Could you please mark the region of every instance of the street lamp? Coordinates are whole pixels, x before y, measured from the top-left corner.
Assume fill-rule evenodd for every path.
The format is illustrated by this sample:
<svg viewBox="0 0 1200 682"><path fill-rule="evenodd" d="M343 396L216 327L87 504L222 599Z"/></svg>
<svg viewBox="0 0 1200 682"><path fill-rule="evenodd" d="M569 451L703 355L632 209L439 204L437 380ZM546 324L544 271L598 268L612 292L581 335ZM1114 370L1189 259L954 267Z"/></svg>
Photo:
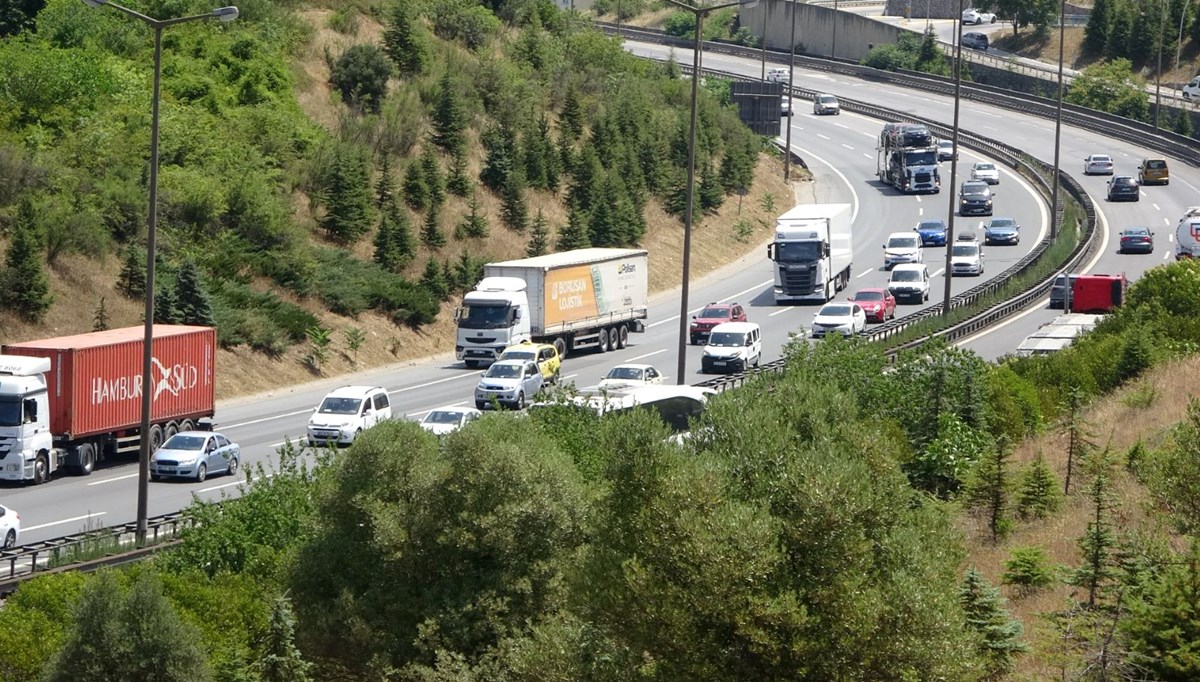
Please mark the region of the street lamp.
<svg viewBox="0 0 1200 682"><path fill-rule="evenodd" d="M1158 37L1158 49L1155 90L1155 109L1154 126L1157 134L1160 126L1161 110L1161 82L1163 39L1163 30L1165 22L1165 1L1159 0L1160 8L1159 34Z"/></svg>
<svg viewBox="0 0 1200 682"><path fill-rule="evenodd" d="M698 92L698 84L701 77L702 25L704 16L710 12L725 8L738 6L750 8L758 5L758 0L744 0L737 2L731 2L705 7L697 7L683 3L679 0L664 0L669 3L692 13L695 18L695 35L691 90L690 129L689 135L687 180L685 202L681 303L678 348L677 383L681 385L686 383L686 355L689 327L688 314L691 237L693 217L695 166L695 153L697 130Z"/></svg>
<svg viewBox="0 0 1200 682"><path fill-rule="evenodd" d="M1061 0L1059 20L1060 38L1058 69L1058 85L1055 130L1054 168L1052 190L1051 223L1050 236L1051 240L1056 239L1059 229L1058 208L1060 185L1060 162L1062 109L1064 90L1064 55L1065 33L1065 8L1066 0Z"/></svg>
<svg viewBox="0 0 1200 682"><path fill-rule="evenodd" d="M796 4L796 0L789 0L790 4L788 5L791 16L790 50L789 65L789 74L787 86L789 89L794 77L794 73L796 33L796 17L797 13ZM791 118L789 115L785 140L785 155L784 178L785 182L790 182L791 138L792 129ZM792 105L789 101L789 112Z"/></svg>
<svg viewBox="0 0 1200 682"><path fill-rule="evenodd" d="M949 211L947 223L945 266L944 270L945 276L942 315L949 316L952 290L952 257L954 238L956 196L953 190L956 184L959 143L959 123L962 61L961 57L962 47L961 41L963 29L962 15L964 10L964 0L959 0L959 9L956 32L954 77L955 85L952 142L951 168L949 194Z"/></svg>
<svg viewBox="0 0 1200 682"><path fill-rule="evenodd" d="M154 30L154 61L149 181L149 202L147 236L147 267L145 289L144 338L141 397L141 409L136 538L139 547L145 544L147 528L148 489L153 390L152 373L152 353L154 306L154 282L156 247L158 155L162 32L167 27L188 22L214 18L228 23L238 17L239 11L235 6L217 8L208 13L162 20L156 19L107 0L82 0L87 6L96 8L107 6L143 22Z"/></svg>

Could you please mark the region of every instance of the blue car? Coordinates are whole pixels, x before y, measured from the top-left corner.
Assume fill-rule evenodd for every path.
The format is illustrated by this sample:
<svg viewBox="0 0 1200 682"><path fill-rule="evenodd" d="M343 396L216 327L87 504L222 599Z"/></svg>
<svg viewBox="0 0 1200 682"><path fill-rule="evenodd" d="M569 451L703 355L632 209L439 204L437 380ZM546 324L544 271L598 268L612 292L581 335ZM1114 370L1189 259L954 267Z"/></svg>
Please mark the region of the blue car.
<svg viewBox="0 0 1200 682"><path fill-rule="evenodd" d="M918 223L914 230L918 232L923 247L934 246L944 246L946 243L947 231L947 227L944 221L939 219L933 220L924 220Z"/></svg>
<svg viewBox="0 0 1200 682"><path fill-rule="evenodd" d="M1014 219L997 217L991 219L986 223L984 237L985 245L1001 244L1008 245L1017 245L1020 237L1019 231L1020 227Z"/></svg>

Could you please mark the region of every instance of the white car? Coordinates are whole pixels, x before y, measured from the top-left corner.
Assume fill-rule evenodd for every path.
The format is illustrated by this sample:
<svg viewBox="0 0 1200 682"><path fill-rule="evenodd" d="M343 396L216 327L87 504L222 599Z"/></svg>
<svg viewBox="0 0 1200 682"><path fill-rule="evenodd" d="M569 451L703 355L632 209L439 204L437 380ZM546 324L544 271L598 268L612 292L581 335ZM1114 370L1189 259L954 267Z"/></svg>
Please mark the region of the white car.
<svg viewBox="0 0 1200 682"><path fill-rule="evenodd" d="M951 248L951 276L968 275L978 276L984 274L983 253L980 244L972 238L975 236L971 234L972 239L968 240L960 239L954 242Z"/></svg>
<svg viewBox="0 0 1200 682"><path fill-rule="evenodd" d="M481 378L474 392L475 406L481 410L491 407L493 402L521 411L528 401L541 392L545 384L543 376L536 364L531 361L498 361L491 365Z"/></svg>
<svg viewBox="0 0 1200 682"><path fill-rule="evenodd" d="M388 394L382 387L345 386L334 390L325 397L309 419L307 430L307 438L310 445L317 446L325 444L344 445L352 444L359 435L379 422L390 419L392 415Z"/></svg>
<svg viewBox="0 0 1200 682"><path fill-rule="evenodd" d="M623 364L612 368L600 382L597 388L607 390L655 384L662 384L664 377L661 372L651 365L645 364Z"/></svg>
<svg viewBox="0 0 1200 682"><path fill-rule="evenodd" d="M840 115L840 103L836 96L829 94L818 94L814 96L813 111L815 115L824 115L829 114L836 115Z"/></svg>
<svg viewBox="0 0 1200 682"><path fill-rule="evenodd" d="M3 505L0 505L0 539L0 548L9 549L15 547L18 541L20 532L20 516L16 511Z"/></svg>
<svg viewBox="0 0 1200 682"><path fill-rule="evenodd" d="M766 75L766 80L769 82L790 83L789 70L790 69L779 67L768 68Z"/></svg>
<svg viewBox="0 0 1200 682"><path fill-rule="evenodd" d="M967 24L979 25L985 23L995 23L997 19L996 14L988 12L981 12L973 8L970 8L963 11L962 16L962 21Z"/></svg>
<svg viewBox="0 0 1200 682"><path fill-rule="evenodd" d="M1084 168L1083 172L1085 175L1098 174L1103 174L1112 175L1114 172L1114 164L1111 156L1104 154L1092 154L1084 159Z"/></svg>
<svg viewBox="0 0 1200 682"><path fill-rule="evenodd" d="M921 303L927 301L929 297L930 285L928 269L922 262L912 264L899 264L893 268L888 285L888 289L896 299L897 303L906 302Z"/></svg>
<svg viewBox="0 0 1200 682"><path fill-rule="evenodd" d="M884 245L884 269L889 269L900 263L923 263L923 253L921 237L917 233L909 231L907 232L895 232L890 234L887 241Z"/></svg>
<svg viewBox="0 0 1200 682"><path fill-rule="evenodd" d="M419 425L424 429L436 435L443 435L451 433L463 427L468 423L477 419L482 415L482 411L468 407L445 407L429 411L421 421Z"/></svg>
<svg viewBox="0 0 1200 682"><path fill-rule="evenodd" d="M957 154L953 140L948 140L944 139L938 141L937 148L938 160L940 161L957 159Z"/></svg>
<svg viewBox="0 0 1200 682"><path fill-rule="evenodd" d="M978 162L973 165L971 176L971 180L982 181L990 185L995 185L1000 183L1000 177L998 169L993 163L987 162Z"/></svg>
<svg viewBox="0 0 1200 682"><path fill-rule="evenodd" d="M781 101L781 117L789 117L793 115L794 111L791 105L792 105L791 98L788 96L784 96Z"/></svg>
<svg viewBox="0 0 1200 682"><path fill-rule="evenodd" d="M203 431L185 431L176 433L152 454L149 464L150 479L156 481L166 478L190 478L198 482L204 482L209 474L224 473L236 475L240 462L240 447L220 433Z"/></svg>
<svg viewBox="0 0 1200 682"><path fill-rule="evenodd" d="M745 322L725 322L714 327L702 352L701 365L701 373L726 372L743 372L760 364L762 351L761 329L757 323Z"/></svg>
<svg viewBox="0 0 1200 682"><path fill-rule="evenodd" d="M1182 88L1182 96L1184 99L1188 99L1200 97L1200 76L1197 76Z"/></svg>
<svg viewBox="0 0 1200 682"><path fill-rule="evenodd" d="M856 303L842 303L828 303L815 313L811 328L811 335L815 338L821 338L830 333L840 333L844 336L848 337L864 330L866 325L866 315L864 309Z"/></svg>

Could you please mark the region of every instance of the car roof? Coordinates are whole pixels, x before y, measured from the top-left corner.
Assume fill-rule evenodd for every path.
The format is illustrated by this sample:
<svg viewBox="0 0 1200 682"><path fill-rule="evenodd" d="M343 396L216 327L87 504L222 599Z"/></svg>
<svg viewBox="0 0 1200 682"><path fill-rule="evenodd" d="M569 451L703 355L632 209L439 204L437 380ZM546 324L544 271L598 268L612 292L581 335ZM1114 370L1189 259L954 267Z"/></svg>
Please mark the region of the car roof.
<svg viewBox="0 0 1200 682"><path fill-rule="evenodd" d="M514 350L532 350L539 351L546 348L555 348L552 344L535 343L531 341L524 341L505 348L502 354Z"/></svg>
<svg viewBox="0 0 1200 682"><path fill-rule="evenodd" d="M971 190L972 191L978 190L979 191L990 191L989 186L986 182L975 180L967 180L962 185L962 190L965 191Z"/></svg>
<svg viewBox="0 0 1200 682"><path fill-rule="evenodd" d="M889 242L893 237L903 237L909 239L915 239L916 235L912 235L911 231L897 231L889 234L888 237Z"/></svg>
<svg viewBox="0 0 1200 682"><path fill-rule="evenodd" d="M1116 175L1111 178L1110 182L1113 182L1121 180L1134 180L1133 176L1127 175Z"/></svg>
<svg viewBox="0 0 1200 682"><path fill-rule="evenodd" d="M1150 228L1145 226L1131 226L1124 229L1123 232L1134 232L1134 231L1150 233L1151 232Z"/></svg>
<svg viewBox="0 0 1200 682"><path fill-rule="evenodd" d="M893 266L892 271L893 273L901 271L908 271L910 270L919 271L927 269L924 264L912 263L903 263Z"/></svg>
<svg viewBox="0 0 1200 682"><path fill-rule="evenodd" d="M340 387L328 393L325 397L342 398L361 398L371 393L385 390L377 386L364 386L354 385Z"/></svg>
<svg viewBox="0 0 1200 682"><path fill-rule="evenodd" d="M731 309L735 306L740 304L734 302L730 302L722 303L712 302L705 305L704 308L709 309Z"/></svg>
<svg viewBox="0 0 1200 682"><path fill-rule="evenodd" d="M447 406L445 407L441 407L430 410L426 415L427 418L430 414L438 412L444 412L466 414L474 414L472 413L482 414L482 412L474 408L462 406Z"/></svg>
<svg viewBox="0 0 1200 682"><path fill-rule="evenodd" d="M883 294L891 293L885 288L863 288L855 291L853 295L857 296L856 295L860 293L885 293Z"/></svg>
<svg viewBox="0 0 1200 682"><path fill-rule="evenodd" d="M966 232L956 235L956 241L968 241L973 242L977 241L977 236L973 233Z"/></svg>
<svg viewBox="0 0 1200 682"><path fill-rule="evenodd" d="M745 333L759 328L758 323L746 322L727 322L716 325L712 330L712 333L722 332Z"/></svg>
<svg viewBox="0 0 1200 682"><path fill-rule="evenodd" d="M1108 154L1093 154L1088 157L1091 159L1097 160L1101 160L1106 159L1111 160L1112 157Z"/></svg>
<svg viewBox="0 0 1200 682"><path fill-rule="evenodd" d="M522 359L511 359L509 360L497 360L490 366L503 365L512 365L522 367L533 362L532 360Z"/></svg>
<svg viewBox="0 0 1200 682"><path fill-rule="evenodd" d="M187 436L197 436L206 438L212 435L224 435L217 432L194 430L190 431L180 431L174 435Z"/></svg>
<svg viewBox="0 0 1200 682"><path fill-rule="evenodd" d="M622 363L615 366L609 369L625 368L646 369L654 368L653 365L648 364L634 363Z"/></svg>

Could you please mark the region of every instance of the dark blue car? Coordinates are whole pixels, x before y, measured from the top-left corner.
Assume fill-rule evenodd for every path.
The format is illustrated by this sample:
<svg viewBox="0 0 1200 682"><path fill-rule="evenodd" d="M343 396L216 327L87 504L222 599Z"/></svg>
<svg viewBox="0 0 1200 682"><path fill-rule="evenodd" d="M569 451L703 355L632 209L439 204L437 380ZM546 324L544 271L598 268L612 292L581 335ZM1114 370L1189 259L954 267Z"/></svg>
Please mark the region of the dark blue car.
<svg viewBox="0 0 1200 682"><path fill-rule="evenodd" d="M1002 244L1007 245L1015 245L1019 243L1019 226L1014 219L997 217L989 220L985 226L984 240L986 245Z"/></svg>
<svg viewBox="0 0 1200 682"><path fill-rule="evenodd" d="M923 247L936 246L944 246L946 243L947 231L947 227L944 221L939 219L933 220L924 220L918 223L914 229L918 232Z"/></svg>

